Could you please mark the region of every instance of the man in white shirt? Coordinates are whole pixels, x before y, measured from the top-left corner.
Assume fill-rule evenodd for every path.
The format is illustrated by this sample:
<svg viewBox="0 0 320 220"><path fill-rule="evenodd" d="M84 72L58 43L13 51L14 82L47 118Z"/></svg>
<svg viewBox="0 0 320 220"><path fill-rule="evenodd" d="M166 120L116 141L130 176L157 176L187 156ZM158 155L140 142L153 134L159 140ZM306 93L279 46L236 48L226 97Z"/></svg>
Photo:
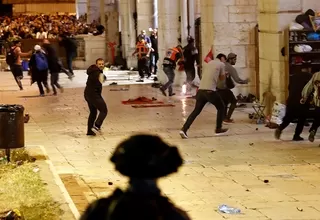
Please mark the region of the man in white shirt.
<svg viewBox="0 0 320 220"><path fill-rule="evenodd" d="M183 126L180 132L180 136L184 139L188 138L187 134L187 130L189 129L193 122L196 118L201 112L208 101L215 106L217 110L216 129L214 134L219 135L224 134L229 130L222 128L222 123L224 118L225 106L221 98L217 92L217 81L225 79L225 64L217 60L213 60L208 63L205 63L203 66L202 78L201 79L199 89L196 95L196 102L195 107L193 111L189 116L187 120Z"/></svg>

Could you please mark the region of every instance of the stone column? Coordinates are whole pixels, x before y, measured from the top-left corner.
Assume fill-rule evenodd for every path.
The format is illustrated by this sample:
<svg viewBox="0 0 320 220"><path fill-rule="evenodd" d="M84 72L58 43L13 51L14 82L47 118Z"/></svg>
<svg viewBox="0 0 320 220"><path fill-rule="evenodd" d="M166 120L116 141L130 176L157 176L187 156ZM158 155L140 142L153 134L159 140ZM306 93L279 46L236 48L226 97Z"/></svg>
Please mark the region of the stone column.
<svg viewBox="0 0 320 220"><path fill-rule="evenodd" d="M188 0L180 0L180 14L181 36L181 45L184 46L187 44L188 30Z"/></svg>
<svg viewBox="0 0 320 220"><path fill-rule="evenodd" d="M260 93L261 99L264 92L271 91L276 98L276 100L285 104L288 78L288 75L285 71L286 62L280 51L285 46L287 42L283 42L285 38L283 32L288 26L303 9L301 4L305 1L300 0L292 1L277 0L272 2L272 4L267 0L259 0L259 69Z"/></svg>
<svg viewBox="0 0 320 220"><path fill-rule="evenodd" d="M78 19L81 16L85 15L87 12L87 0L76 0L75 7L76 5L76 15Z"/></svg>
<svg viewBox="0 0 320 220"><path fill-rule="evenodd" d="M101 18L105 18L106 14L107 13L112 12L116 12L118 11L117 4L114 0L100 0L100 16ZM106 29L108 28L105 19L102 19L100 20L100 24L104 26Z"/></svg>
<svg viewBox="0 0 320 220"><path fill-rule="evenodd" d="M137 0L136 2L136 6L138 18L137 17L138 25L138 29L139 35L141 30L146 30L147 34L149 34L148 28L153 28L153 0Z"/></svg>
<svg viewBox="0 0 320 220"><path fill-rule="evenodd" d="M189 13L189 24L190 28L189 33L192 37L195 37L195 1L193 0L188 0L189 2L188 15Z"/></svg>
<svg viewBox="0 0 320 220"><path fill-rule="evenodd" d="M136 4L135 0L119 0L119 11L121 19L121 30L122 48L123 56L127 61L128 67L136 67L137 65L136 59L131 56L135 48L136 38L136 33L134 21L133 16L134 11L135 13Z"/></svg>
<svg viewBox="0 0 320 220"><path fill-rule="evenodd" d="M99 20L100 16L100 0L87 0L87 21L88 23L92 23L95 20Z"/></svg>
<svg viewBox="0 0 320 220"><path fill-rule="evenodd" d="M158 31L158 48L159 48L158 77L160 81L165 81L167 80L164 75L161 67L166 50L170 48L178 45L178 38L180 38L180 24L179 20L180 12L180 1L176 0L175 1L171 0L159 0L158 3L158 26L159 24Z"/></svg>
<svg viewBox="0 0 320 220"><path fill-rule="evenodd" d="M239 0L235 1L227 0L229 1L213 0L201 0L201 29L202 61L209 51L211 46L213 46L215 56L219 53L227 54L231 52L235 53L239 56L235 67L238 71L240 77L244 79L250 78L252 82L248 85L237 85L234 92L236 96L239 93L246 94L251 93L255 94L255 75L256 77L255 68L255 48L254 29L257 23L257 2L261 0Z"/></svg>
<svg viewBox="0 0 320 220"><path fill-rule="evenodd" d="M195 10L194 13L195 19L199 18L201 15L201 0L194 0L194 7L195 5L194 10Z"/></svg>
<svg viewBox="0 0 320 220"><path fill-rule="evenodd" d="M128 4L129 0L119 0L119 9L121 25L121 32L122 48L123 58L127 58L128 54L129 54L128 51L130 46L129 45L129 35L130 37L129 28L129 20L130 16Z"/></svg>

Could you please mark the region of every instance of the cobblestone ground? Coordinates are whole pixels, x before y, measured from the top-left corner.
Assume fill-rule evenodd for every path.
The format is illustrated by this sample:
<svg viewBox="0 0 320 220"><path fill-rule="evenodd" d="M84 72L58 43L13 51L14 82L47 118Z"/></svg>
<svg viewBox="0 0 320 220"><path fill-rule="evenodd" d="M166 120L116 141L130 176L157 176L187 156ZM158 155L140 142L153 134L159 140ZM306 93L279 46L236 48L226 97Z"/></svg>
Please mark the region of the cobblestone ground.
<svg viewBox="0 0 320 220"><path fill-rule="evenodd" d="M284 133L282 141L274 141L273 131L253 123L248 119L246 110L237 110L234 115L237 124L229 126L231 130L228 136L214 137L215 111L213 106L208 105L189 130L189 140L182 140L178 134L179 129L190 112L193 108L194 101L177 96L173 99L165 98L156 90L147 85L131 85L129 91L110 91L110 86L104 87L103 95L108 104L109 112L101 135L90 139L85 135L88 110L83 98L83 87L86 75L79 72L73 82L69 82L63 75L61 80L65 87L65 92L57 97L53 96L39 97L36 85L29 87L29 79L24 79L25 91L19 92L9 72L1 72L0 90L0 102L8 104L13 103L23 104L32 118L25 128L27 147L43 145L80 212L84 209L88 202L98 197L108 195L115 187L125 187L127 180L116 172L109 160L110 155L117 143L126 137L137 132L146 132L160 135L168 142L179 147L186 162L179 172L166 178L160 182L163 192L184 209L188 211L192 218L197 220L228 219L272 219L276 220L293 219L320 219L320 164L318 144L305 142L297 143L291 142L293 128L291 127ZM137 109L121 104L121 101L139 96L154 97L162 100L174 102L175 107ZM235 215L220 214L217 210L219 204L225 204L240 208L243 214ZM307 132L302 135L307 138Z"/></svg>

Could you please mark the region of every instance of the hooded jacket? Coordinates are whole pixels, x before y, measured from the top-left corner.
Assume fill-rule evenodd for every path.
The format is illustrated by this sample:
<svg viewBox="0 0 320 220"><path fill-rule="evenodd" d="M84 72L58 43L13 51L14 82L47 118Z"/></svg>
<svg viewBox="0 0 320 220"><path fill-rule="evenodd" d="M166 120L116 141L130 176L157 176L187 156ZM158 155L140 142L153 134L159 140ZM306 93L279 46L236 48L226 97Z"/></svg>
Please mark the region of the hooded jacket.
<svg viewBox="0 0 320 220"><path fill-rule="evenodd" d="M87 70L87 74L88 76L86 84L85 93L86 96L101 96L102 90L102 84L99 79L101 74L103 75L103 71L100 69L95 65L91 65ZM104 80L106 80L106 78L104 75Z"/></svg>

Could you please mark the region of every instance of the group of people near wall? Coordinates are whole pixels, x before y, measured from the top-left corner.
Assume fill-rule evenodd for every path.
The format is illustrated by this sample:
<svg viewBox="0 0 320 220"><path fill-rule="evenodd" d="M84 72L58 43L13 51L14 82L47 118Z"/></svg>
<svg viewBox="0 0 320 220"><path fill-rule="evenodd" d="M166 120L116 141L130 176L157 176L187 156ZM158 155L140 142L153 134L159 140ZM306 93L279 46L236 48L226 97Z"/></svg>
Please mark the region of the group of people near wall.
<svg viewBox="0 0 320 220"><path fill-rule="evenodd" d="M0 17L0 34L1 40L10 41L17 38L26 39L35 39L58 38L62 34L68 35L91 34L96 34L101 32L101 25L99 25L98 21L93 21L90 25L86 22L85 18L81 18L77 19L76 16L67 14L62 15L56 14L50 14L28 15L23 14L18 16L8 17L6 16Z"/></svg>
<svg viewBox="0 0 320 220"><path fill-rule="evenodd" d="M6 61L12 73L17 84L22 91L23 87L21 80L23 79L23 70L22 63L23 59L30 58L28 65L29 65L29 72L31 76L31 84L36 82L39 88L40 96L45 96L44 87L45 87L47 93L50 93L50 89L48 85L48 75L50 71L51 77L51 84L53 92L53 95L57 95L57 88L63 91L63 89L58 82L59 78L59 73L63 72L68 75L69 79L72 79L74 76L72 65L72 61L77 55L77 47L76 42L64 35L60 35L58 39L60 44L65 50L66 54L66 58L68 70L63 67L61 59L55 49L50 43L49 39L44 39L42 46L38 45L35 45L33 50L26 52L22 52L21 45L21 41L18 39L14 40L12 45L7 52L6 57Z"/></svg>

